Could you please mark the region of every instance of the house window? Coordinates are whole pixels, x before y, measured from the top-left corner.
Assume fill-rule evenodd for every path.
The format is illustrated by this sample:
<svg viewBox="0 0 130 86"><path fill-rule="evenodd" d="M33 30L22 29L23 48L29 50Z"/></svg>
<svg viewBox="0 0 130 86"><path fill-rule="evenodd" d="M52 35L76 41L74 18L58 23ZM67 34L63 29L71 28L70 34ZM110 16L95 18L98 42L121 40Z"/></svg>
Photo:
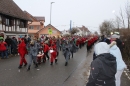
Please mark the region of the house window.
<svg viewBox="0 0 130 86"><path fill-rule="evenodd" d="M40 28L38 25L37 27L38 31Z"/></svg>
<svg viewBox="0 0 130 86"><path fill-rule="evenodd" d="M9 19L6 19L6 26L9 26Z"/></svg>
<svg viewBox="0 0 130 86"><path fill-rule="evenodd" d="M21 21L20 24L20 28L24 28L24 22Z"/></svg>
<svg viewBox="0 0 130 86"><path fill-rule="evenodd" d="M33 26L29 26L29 29L33 29Z"/></svg>
<svg viewBox="0 0 130 86"><path fill-rule="evenodd" d="M17 20L16 22L17 26L19 26L21 22L19 21L21 20Z"/></svg>

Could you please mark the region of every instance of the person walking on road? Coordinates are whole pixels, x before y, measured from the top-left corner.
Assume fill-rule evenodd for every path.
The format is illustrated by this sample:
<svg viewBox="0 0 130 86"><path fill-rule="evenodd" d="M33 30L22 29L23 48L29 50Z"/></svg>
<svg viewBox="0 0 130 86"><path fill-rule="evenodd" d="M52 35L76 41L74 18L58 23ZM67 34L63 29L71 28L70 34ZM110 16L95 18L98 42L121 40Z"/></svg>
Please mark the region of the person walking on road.
<svg viewBox="0 0 130 86"><path fill-rule="evenodd" d="M43 43L43 50L45 58L47 57L49 61L49 54L48 56L49 47L47 43L45 43L47 42Z"/></svg>
<svg viewBox="0 0 130 86"><path fill-rule="evenodd" d="M29 54L29 59L27 71L29 71L31 66L31 63L34 62L35 66L36 69L38 67L37 58L38 50L37 52L38 48L37 50L37 45L35 41L31 41L30 46L30 47L29 51L30 49Z"/></svg>
<svg viewBox="0 0 130 86"><path fill-rule="evenodd" d="M50 47L50 53L51 57L50 60L51 64L49 65L53 65L54 59L56 64L57 63L57 59L56 56L57 58L57 53L56 44L53 42Z"/></svg>
<svg viewBox="0 0 130 86"><path fill-rule="evenodd" d="M73 59L73 53L77 53L76 52L79 48L75 45L73 40L70 40L70 48L72 49L70 49L72 57Z"/></svg>
<svg viewBox="0 0 130 86"><path fill-rule="evenodd" d="M63 47L63 54L65 58L66 62L65 61L65 66L69 65L68 64L68 61L70 57L71 52L70 49L70 45L68 41L69 40L66 40L65 45Z"/></svg>
<svg viewBox="0 0 130 86"><path fill-rule="evenodd" d="M109 53L109 50L110 48L108 44L104 42L98 42L100 43L96 44L94 50L97 57L91 64L91 67L89 79L87 84L85 85L88 86L117 86L115 85L115 81L116 67L117 69L116 62L116 57L115 57Z"/></svg>
<svg viewBox="0 0 130 86"><path fill-rule="evenodd" d="M117 46L115 41L113 41L110 45L110 53L116 57L117 67L117 72L115 76L116 78L116 86L122 86L120 85L121 81L120 83L121 76L123 72L123 71L126 67L126 65L122 58L122 56L120 50Z"/></svg>
<svg viewBox="0 0 130 86"><path fill-rule="evenodd" d="M18 46L18 52L20 56L20 64L18 68L20 68L18 69L22 68L23 62L25 67L27 64L27 60L26 62L25 56L27 53L26 45L24 41L24 37L23 39L22 37L21 42Z"/></svg>

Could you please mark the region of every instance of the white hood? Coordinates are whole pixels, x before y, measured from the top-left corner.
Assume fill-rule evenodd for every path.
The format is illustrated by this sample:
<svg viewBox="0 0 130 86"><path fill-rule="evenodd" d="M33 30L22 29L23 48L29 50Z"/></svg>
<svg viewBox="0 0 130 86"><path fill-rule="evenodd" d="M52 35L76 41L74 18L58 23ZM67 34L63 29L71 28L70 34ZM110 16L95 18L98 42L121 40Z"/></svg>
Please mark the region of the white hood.
<svg viewBox="0 0 130 86"><path fill-rule="evenodd" d="M99 55L105 53L109 53L110 46L106 43L104 42L100 42L96 44L94 48L94 51L96 55Z"/></svg>

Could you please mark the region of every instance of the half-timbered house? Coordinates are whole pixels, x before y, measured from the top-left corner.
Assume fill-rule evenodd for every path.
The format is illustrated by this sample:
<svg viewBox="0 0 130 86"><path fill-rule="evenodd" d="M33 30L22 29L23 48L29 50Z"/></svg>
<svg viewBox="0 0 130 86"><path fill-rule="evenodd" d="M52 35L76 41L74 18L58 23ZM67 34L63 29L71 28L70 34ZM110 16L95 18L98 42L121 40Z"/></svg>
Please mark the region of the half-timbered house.
<svg viewBox="0 0 130 86"><path fill-rule="evenodd" d="M27 33L28 29L27 31L28 20L30 20L26 15L17 5L13 0L0 0L0 33L4 33L4 37L5 35L4 39L7 35L11 36L15 36L17 38L22 35L28 34Z"/></svg>

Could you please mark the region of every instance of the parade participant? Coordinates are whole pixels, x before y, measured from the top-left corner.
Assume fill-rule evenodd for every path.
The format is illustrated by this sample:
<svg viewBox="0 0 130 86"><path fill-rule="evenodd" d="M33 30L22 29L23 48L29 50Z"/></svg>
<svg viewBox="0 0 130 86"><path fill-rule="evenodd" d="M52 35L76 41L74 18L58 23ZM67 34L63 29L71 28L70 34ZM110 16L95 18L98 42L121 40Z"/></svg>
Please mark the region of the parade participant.
<svg viewBox="0 0 130 86"><path fill-rule="evenodd" d="M49 61L49 54L48 56L49 47L46 42L44 43L43 44L43 50L45 58L47 57Z"/></svg>
<svg viewBox="0 0 130 86"><path fill-rule="evenodd" d="M70 49L72 57L73 59L73 53L76 53L77 49L79 49L75 44L73 40L71 40L70 43Z"/></svg>
<svg viewBox="0 0 130 86"><path fill-rule="evenodd" d="M110 45L110 53L116 57L117 67L117 72L115 76L116 78L116 86L120 86L121 85L120 78L121 80L121 76L125 68L127 68L125 63L122 58L122 56L120 50L117 46L115 41L113 41Z"/></svg>
<svg viewBox="0 0 130 86"><path fill-rule="evenodd" d="M31 41L30 45L29 58L29 62L27 70L29 71L31 66L31 63L34 62L35 64L35 68L39 67L38 66L37 61L37 45L35 41Z"/></svg>
<svg viewBox="0 0 130 86"><path fill-rule="evenodd" d="M27 64L27 62L25 58L25 54L27 54L26 43L25 45L24 38L22 38L20 44L18 46L18 52L20 56L20 64L18 68L20 68L18 69L22 68L23 62L25 67Z"/></svg>
<svg viewBox="0 0 130 86"><path fill-rule="evenodd" d="M86 86L115 86L115 81L116 67L117 67L116 64L116 58L112 55L109 53L109 50L110 48L108 44L104 42L99 42L101 43L96 44L94 50L97 57L91 64L91 67L90 74L88 82Z"/></svg>
<svg viewBox="0 0 130 86"><path fill-rule="evenodd" d="M57 62L57 57L56 59L57 53L56 44L54 42L51 44L50 51L51 56L50 60L51 64L49 65L53 65L53 64L54 59L56 64Z"/></svg>
<svg viewBox="0 0 130 86"><path fill-rule="evenodd" d="M0 37L0 50L1 56L2 58L0 59L4 59L4 54L6 57L7 58L8 58L7 47L7 43L5 42L4 41L3 37Z"/></svg>
<svg viewBox="0 0 130 86"><path fill-rule="evenodd" d="M41 59L43 59L44 53L42 54L40 51L37 56L37 60L38 64L41 64Z"/></svg>
<svg viewBox="0 0 130 86"><path fill-rule="evenodd" d="M65 65L66 67L68 65L68 61L70 57L71 52L70 49L70 45L68 40L66 40L64 45L63 48L63 54L66 60Z"/></svg>
<svg viewBox="0 0 130 86"><path fill-rule="evenodd" d="M56 41L56 45L57 53L57 57L59 54L59 50L61 45L60 42L61 44L59 36Z"/></svg>

